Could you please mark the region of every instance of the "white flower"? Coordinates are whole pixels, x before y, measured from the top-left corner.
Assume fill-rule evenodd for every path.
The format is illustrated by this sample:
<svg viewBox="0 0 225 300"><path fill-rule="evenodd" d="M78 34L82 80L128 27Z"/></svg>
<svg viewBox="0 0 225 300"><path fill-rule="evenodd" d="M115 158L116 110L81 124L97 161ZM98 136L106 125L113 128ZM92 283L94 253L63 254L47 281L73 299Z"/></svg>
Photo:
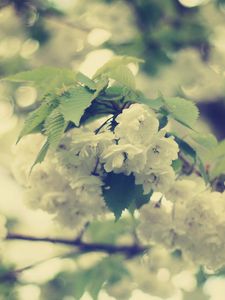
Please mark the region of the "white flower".
<svg viewBox="0 0 225 300"><path fill-rule="evenodd" d="M224 216L225 212L225 198L221 193L206 191L195 196L185 204L185 212L183 208L181 216L179 206L175 205L174 222L175 229L177 233L176 244L183 249L189 256L193 260L200 264L216 269L224 265L225 257L225 242L224 238L225 232Z"/></svg>
<svg viewBox="0 0 225 300"><path fill-rule="evenodd" d="M156 168L163 165L171 165L172 161L178 158L179 147L172 137L166 138L165 136L164 138L165 132L166 131L162 130L154 137L154 138L152 142L149 146L147 150L147 164L146 169L149 165L149 167L156 167Z"/></svg>
<svg viewBox="0 0 225 300"><path fill-rule="evenodd" d="M162 199L159 203L151 201L140 209L140 217L139 234L142 239L146 242L150 241L159 243L168 246L166 247L171 247L173 244L174 231L173 230L173 222L172 217L171 210L168 210Z"/></svg>
<svg viewBox="0 0 225 300"><path fill-rule="evenodd" d="M72 143L71 147L74 152L79 154L80 157L84 157L85 158L90 156L91 155L101 155L101 154L108 146L113 144L114 140L114 136L112 132L109 131L96 134L94 132L88 131L84 128L80 128L82 129L77 129L73 130L72 135Z"/></svg>
<svg viewBox="0 0 225 300"><path fill-rule="evenodd" d="M114 171L112 172L118 173L123 172L128 175L132 172L135 171L141 171L144 167L146 159L145 156L143 149L141 147L137 147L130 144L122 144L116 145L116 144L111 146L105 150L102 155L101 161L104 165L104 169L108 172Z"/></svg>
<svg viewBox="0 0 225 300"><path fill-rule="evenodd" d="M170 208L168 211L165 205L166 203L164 199L156 205L152 202L142 207L140 211L140 221L139 234L144 240L159 243L167 247L171 247L175 249L181 249L186 256L197 264L204 265L215 270L221 267L225 264L225 224L224 220L225 210L225 193L213 192L207 189L202 179L193 177L193 181L184 179L176 181L168 193L166 193L167 200L170 204ZM170 196L172 201L170 201Z"/></svg>
<svg viewBox="0 0 225 300"><path fill-rule="evenodd" d="M193 180L186 179L178 180L174 183L174 184L166 194L166 196L170 201L180 203L186 203L187 200L193 198L194 194L198 194L202 189L202 192L205 188L205 185L203 181L198 179L199 178L193 178Z"/></svg>
<svg viewBox="0 0 225 300"><path fill-rule="evenodd" d="M65 168L60 168L58 160L47 158L43 163L34 168L29 179L29 187L26 192L25 199L28 205L35 209L41 209L49 213L63 225L65 225L75 229L82 227L87 221L102 215L106 210L104 202L102 198L102 191L101 187L103 183L99 176L90 175L84 172L82 168L73 168L71 173L66 173Z"/></svg>
<svg viewBox="0 0 225 300"><path fill-rule="evenodd" d="M118 124L115 129L116 138L120 139L120 143L129 143L135 145L148 145L151 141L154 135L158 132L159 122L155 115L154 111L153 111L145 105L139 104L133 104L128 108L123 110L122 113L117 116L116 121Z"/></svg>
<svg viewBox="0 0 225 300"><path fill-rule="evenodd" d="M164 193L170 188L173 183L175 179L175 174L172 168L173 167L164 167L166 168L158 169L148 169L148 173L147 174L143 172L141 173L134 173L135 177L135 183L138 184L143 184L144 194L147 194L152 190Z"/></svg>

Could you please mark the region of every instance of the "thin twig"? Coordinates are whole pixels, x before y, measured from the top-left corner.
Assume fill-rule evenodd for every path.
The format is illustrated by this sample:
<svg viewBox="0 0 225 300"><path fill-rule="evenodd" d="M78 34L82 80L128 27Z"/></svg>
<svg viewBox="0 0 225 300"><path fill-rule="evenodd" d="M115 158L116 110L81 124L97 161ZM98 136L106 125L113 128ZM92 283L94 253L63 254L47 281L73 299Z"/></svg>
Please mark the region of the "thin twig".
<svg viewBox="0 0 225 300"><path fill-rule="evenodd" d="M103 124L102 123L100 127L95 130L95 134L98 134L103 127L111 120L114 118L112 117L108 118Z"/></svg>

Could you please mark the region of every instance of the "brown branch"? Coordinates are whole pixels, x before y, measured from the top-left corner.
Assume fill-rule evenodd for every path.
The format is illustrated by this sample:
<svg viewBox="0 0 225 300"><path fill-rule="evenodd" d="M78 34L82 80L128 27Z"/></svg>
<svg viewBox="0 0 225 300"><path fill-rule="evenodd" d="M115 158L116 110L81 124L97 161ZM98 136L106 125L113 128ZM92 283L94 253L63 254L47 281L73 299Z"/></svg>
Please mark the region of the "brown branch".
<svg viewBox="0 0 225 300"><path fill-rule="evenodd" d="M78 248L81 253L97 252L101 252L106 253L110 255L115 254L122 254L129 258L139 255L143 254L145 252L149 249L147 246L135 245L137 244L131 245L118 245L99 243L88 243L83 241L79 238L75 239L75 240L60 238L41 237L37 237L19 234L9 233L6 238L6 240L16 240L36 242L44 242L56 244L60 244Z"/></svg>

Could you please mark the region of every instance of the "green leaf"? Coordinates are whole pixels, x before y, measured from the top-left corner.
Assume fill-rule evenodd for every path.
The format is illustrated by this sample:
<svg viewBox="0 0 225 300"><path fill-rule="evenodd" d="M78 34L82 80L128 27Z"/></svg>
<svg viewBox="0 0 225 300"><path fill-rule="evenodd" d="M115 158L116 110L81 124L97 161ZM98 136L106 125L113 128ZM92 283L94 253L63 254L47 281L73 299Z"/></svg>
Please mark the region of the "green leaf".
<svg viewBox="0 0 225 300"><path fill-rule="evenodd" d="M126 66L125 65L121 65L112 70L107 73L108 77L115 80L119 83L132 89L135 89L135 78L133 74L130 69Z"/></svg>
<svg viewBox="0 0 225 300"><path fill-rule="evenodd" d="M144 195L143 186L141 185L135 185L135 188L133 196L133 200L129 207L129 211L133 214L135 210L140 208L145 204L147 204L150 200L153 193L153 191L152 191L146 195Z"/></svg>
<svg viewBox="0 0 225 300"><path fill-rule="evenodd" d="M182 168L182 161L179 159L177 159L172 162L172 167L174 171L176 174L180 173L180 172Z"/></svg>
<svg viewBox="0 0 225 300"><path fill-rule="evenodd" d="M59 68L42 66L42 67L30 71L26 71L18 73L14 75L12 75L3 79L4 80L15 82L29 82L33 85L39 90L42 95L46 94L50 92L54 92L57 90L55 89L60 89L64 87L64 86L68 86L74 83L75 81L75 75L73 71L68 69Z"/></svg>
<svg viewBox="0 0 225 300"><path fill-rule="evenodd" d="M134 177L133 175L127 176L121 173L120 174L116 174L112 172L107 174L107 176L105 180L105 185L103 189L103 195L106 203L109 209L114 213L116 219L117 221L120 217L124 209L129 208L135 192L135 182Z"/></svg>
<svg viewBox="0 0 225 300"><path fill-rule="evenodd" d="M197 150L195 149L185 141L175 135L175 140L178 144L181 151L185 154L189 156L193 159L195 165L196 163L198 168L198 169L206 184L210 183L209 182L209 176L201 159Z"/></svg>
<svg viewBox="0 0 225 300"><path fill-rule="evenodd" d="M196 159L197 165L198 167L202 177L204 180L207 186L208 183L209 185L209 181L210 182L208 173L207 173L204 165L202 161L198 155Z"/></svg>
<svg viewBox="0 0 225 300"><path fill-rule="evenodd" d="M162 115L161 117L160 115L159 122L159 130L165 127L168 123L168 117L164 115Z"/></svg>
<svg viewBox="0 0 225 300"><path fill-rule="evenodd" d="M218 144L217 140L215 136L209 133L205 134L206 133L199 133L194 132L190 133L191 138L200 146L201 146L208 150L214 149Z"/></svg>
<svg viewBox="0 0 225 300"><path fill-rule="evenodd" d="M190 136L189 134L186 139L190 144L196 151L198 155L204 163L205 164L209 163L211 161L215 161L215 157L214 155L218 145L218 143L216 139L212 134L198 133L194 132L190 132Z"/></svg>
<svg viewBox="0 0 225 300"><path fill-rule="evenodd" d="M104 76L100 76L102 77L96 82L96 90L94 94L94 98L95 98L99 95L100 95L102 91L103 91L107 88L109 81L107 77Z"/></svg>
<svg viewBox="0 0 225 300"><path fill-rule="evenodd" d="M35 161L31 167L30 172L30 174L32 170L36 164L43 162L45 158L49 148L49 144L48 139L42 147Z"/></svg>
<svg viewBox="0 0 225 300"><path fill-rule="evenodd" d="M223 142L218 143L218 144L215 148L214 146L212 158L210 166L210 177L213 178L214 178L222 174L225 174L225 140L221 141Z"/></svg>
<svg viewBox="0 0 225 300"><path fill-rule="evenodd" d="M161 97L159 97L153 100L151 99L146 98L143 93L142 93L138 91L137 97L136 98L136 102L143 104L144 104L148 105L151 109L155 110L159 110L163 105L163 101Z"/></svg>
<svg viewBox="0 0 225 300"><path fill-rule="evenodd" d="M181 151L185 153L185 154L191 156L195 161L196 157L196 151L185 141L177 136L178 135L173 134L173 135L175 138L175 140L178 144Z"/></svg>
<svg viewBox="0 0 225 300"><path fill-rule="evenodd" d="M100 68L97 71L93 77L93 79L94 79L104 74L106 74L116 68L122 65L126 66L127 65L130 63L141 63L145 62L141 59L136 58L131 56L114 56L113 58L106 63Z"/></svg>
<svg viewBox="0 0 225 300"><path fill-rule="evenodd" d="M80 72L79 71L76 75L76 78L77 82L81 83L82 84L90 89L94 91L95 90L97 89L96 83L88 77L82 73Z"/></svg>
<svg viewBox="0 0 225 300"><path fill-rule="evenodd" d="M48 117L46 120L44 125L45 127L46 134L48 137L49 148L51 149L55 149L58 145L63 134L66 126L66 123L64 119L62 114L57 110L59 109L55 109Z"/></svg>
<svg viewBox="0 0 225 300"><path fill-rule="evenodd" d="M163 98L165 111L166 109L167 113L169 113L172 118L184 125L190 128L194 125L198 117L199 113L198 109L194 103L188 100L181 98L177 97L173 97L175 98Z"/></svg>
<svg viewBox="0 0 225 300"><path fill-rule="evenodd" d="M105 96L114 97L118 97L124 94L124 87L122 87L118 85L114 85L109 87L108 87L105 93L107 95Z"/></svg>
<svg viewBox="0 0 225 300"><path fill-rule="evenodd" d="M21 131L18 138L17 143L18 143L20 139L24 136L29 134L35 131L39 126L47 117L51 112L53 108L49 103L43 102L42 102L40 106L34 111L29 114L26 119L22 130ZM40 132L40 131L41 130L37 131Z"/></svg>
<svg viewBox="0 0 225 300"><path fill-rule="evenodd" d="M60 100L59 110L63 115L65 120L67 121L71 121L76 125L78 126L81 118L86 108L90 106L91 103L94 98L94 94L89 92L86 88L79 86L81 87L74 87L65 92L63 96L61 96L59 100Z"/></svg>

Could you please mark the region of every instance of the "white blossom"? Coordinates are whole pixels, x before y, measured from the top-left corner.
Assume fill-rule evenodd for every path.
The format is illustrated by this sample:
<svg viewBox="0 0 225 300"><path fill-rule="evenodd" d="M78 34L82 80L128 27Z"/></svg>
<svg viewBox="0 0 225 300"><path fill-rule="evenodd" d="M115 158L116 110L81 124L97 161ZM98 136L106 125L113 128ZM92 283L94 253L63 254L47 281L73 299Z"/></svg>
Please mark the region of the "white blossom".
<svg viewBox="0 0 225 300"><path fill-rule="evenodd" d="M164 130L160 130L158 134L156 134L153 140L149 146L147 150L147 161L146 168L147 166L154 167L159 167L163 165L171 165L172 161L178 158L178 154L179 148L176 142L174 141L173 137L169 137L169 138L164 137L165 133L165 131Z"/></svg>
<svg viewBox="0 0 225 300"><path fill-rule="evenodd" d="M147 174L143 172L139 173L134 173L135 175L135 183L138 184L142 184L143 186L144 194L147 194L152 190L164 193L165 192L170 188L173 183L175 179L175 174L172 168L173 167L167 167L163 168L163 165L161 169L154 169L148 168L148 172Z"/></svg>
<svg viewBox="0 0 225 300"><path fill-rule="evenodd" d="M159 122L154 112L149 108L145 105L139 104L133 104L128 108L123 110L122 113L117 116L116 121L118 124L115 129L115 136L119 139L121 143L127 143L139 145L148 145L151 141L155 134L158 132Z"/></svg>
<svg viewBox="0 0 225 300"><path fill-rule="evenodd" d="M205 185L203 181L198 178L194 178L190 180L185 179L177 180L172 188L166 194L167 200L170 204L170 211L165 208L165 200L163 200L157 205L151 202L140 209L140 225L139 232L140 236L146 241L159 243L172 249L181 249L184 254L197 264L204 265L215 270L224 265L225 259L225 224L224 220L225 210L225 193L211 192Z"/></svg>
<svg viewBox="0 0 225 300"><path fill-rule="evenodd" d="M100 176L96 176L91 174L96 163L96 156L91 159L78 156L78 152L73 152L73 140L70 134L62 140L56 153L50 153L45 159L43 163L36 165L31 174L26 180L25 201L32 209L41 209L49 213L62 224L73 228L82 227L86 221L102 215L106 210L104 202L102 198L102 181ZM16 160L19 161L22 155L22 162L27 150L27 139L25 143L20 145L20 152L17 152ZM32 141L36 136L29 136L30 144L32 146ZM26 165L31 166L33 162L32 160L27 160ZM36 144L33 143L34 147L37 148ZM27 155L27 159L32 156ZM32 153L35 151L32 148ZM25 170L28 172L28 168Z"/></svg>
<svg viewBox="0 0 225 300"><path fill-rule="evenodd" d="M108 172L114 171L112 172L118 173L122 172L128 175L132 172L136 171L140 171L144 168L146 160L144 151L141 147L137 147L130 144L126 144L118 145L114 144L105 150L102 155L101 161L104 165L104 169Z"/></svg>
<svg viewBox="0 0 225 300"><path fill-rule="evenodd" d="M146 243L150 241L159 243L168 247L171 248L173 241L174 234L173 227L173 222L172 218L171 209L168 210L164 200L160 197L157 202L150 201L147 205L142 206L140 210L140 219L139 234L142 239Z"/></svg>

